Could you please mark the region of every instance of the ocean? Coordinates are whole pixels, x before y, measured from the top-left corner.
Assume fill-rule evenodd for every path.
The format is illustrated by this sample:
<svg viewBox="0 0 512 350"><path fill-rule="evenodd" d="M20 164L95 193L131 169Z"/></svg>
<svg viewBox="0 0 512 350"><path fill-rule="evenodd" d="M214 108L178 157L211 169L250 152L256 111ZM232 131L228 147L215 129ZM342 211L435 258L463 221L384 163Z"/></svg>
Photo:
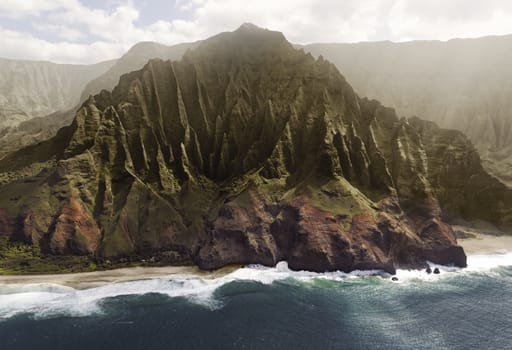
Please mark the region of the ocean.
<svg viewBox="0 0 512 350"><path fill-rule="evenodd" d="M375 271L322 274L290 271L284 262L273 268L249 266L222 277L209 279L186 275L110 284L82 290L52 284L0 285L0 350L47 349L124 349L406 349L512 349L512 253L473 256L468 257L469 268L464 269L442 267L439 276L421 271L397 271L398 281L394 282L389 275Z"/></svg>

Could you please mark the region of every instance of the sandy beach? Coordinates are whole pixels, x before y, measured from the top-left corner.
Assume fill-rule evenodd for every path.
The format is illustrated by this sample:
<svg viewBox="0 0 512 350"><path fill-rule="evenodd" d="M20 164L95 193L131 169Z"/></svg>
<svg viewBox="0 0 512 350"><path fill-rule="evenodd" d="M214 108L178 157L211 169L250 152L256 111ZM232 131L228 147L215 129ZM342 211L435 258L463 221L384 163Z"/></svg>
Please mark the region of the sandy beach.
<svg viewBox="0 0 512 350"><path fill-rule="evenodd" d="M229 266L213 271L204 271L192 266L169 266L167 267L138 267L122 268L104 271L62 274L30 275L8 275L0 276L0 284L33 284L44 283L57 284L72 287L76 289L82 289L95 287L111 283L139 280L180 275L194 275L203 278L214 278L223 276L235 270L239 266Z"/></svg>
<svg viewBox="0 0 512 350"><path fill-rule="evenodd" d="M78 289L83 289L95 287L111 283L139 280L171 276L184 275L193 275L208 279L220 277L230 273L239 268L239 266L230 266L214 271L205 271L193 266L170 266L166 267L133 267L91 272L62 274L32 275L0 275L0 284L33 284L44 283L57 284L72 287ZM500 253L512 251L512 236L499 236L482 234L464 227L465 238L458 238L458 242L464 249L467 255Z"/></svg>
<svg viewBox="0 0 512 350"><path fill-rule="evenodd" d="M508 252L512 251L512 236L499 236L480 234L482 233L471 232L471 238L460 238L457 240L459 245L463 247L467 255L501 253Z"/></svg>

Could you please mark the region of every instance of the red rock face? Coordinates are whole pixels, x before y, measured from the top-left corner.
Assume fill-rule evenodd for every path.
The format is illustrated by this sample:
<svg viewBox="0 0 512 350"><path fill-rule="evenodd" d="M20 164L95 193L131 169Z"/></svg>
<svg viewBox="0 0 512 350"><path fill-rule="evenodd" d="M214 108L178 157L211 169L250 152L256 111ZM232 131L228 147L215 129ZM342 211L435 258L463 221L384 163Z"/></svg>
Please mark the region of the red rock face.
<svg viewBox="0 0 512 350"><path fill-rule="evenodd" d="M291 209L298 214L295 230L291 236L296 236L287 258L292 269L306 269L311 265L315 271L335 270L333 269L347 270L353 263L354 257L350 250L350 242L347 238L346 233L342 231L336 218L330 213L319 209L312 206L310 198L305 195L301 195L290 202ZM281 233L277 230L276 234Z"/></svg>
<svg viewBox="0 0 512 350"><path fill-rule="evenodd" d="M70 198L62 208L58 216L55 221L55 227L50 239L50 248L53 254L89 254L94 252L98 246L101 236L100 231L95 221L91 218L86 209L79 199L75 198Z"/></svg>
<svg viewBox="0 0 512 350"><path fill-rule="evenodd" d="M315 207L308 196L302 195L295 198L286 205L276 206L266 206L263 200L256 193L250 193L250 204L256 210L249 210L229 202L219 210L219 216L211 223L210 240L203 245L196 257L197 264L202 268L211 269L231 263L260 263L266 265L274 265L281 260L288 261L290 268L297 270L330 271L335 270L350 271L358 269L379 269L394 273L397 267L421 267L428 260L439 263L454 263L460 266L466 266L466 258L461 247L456 246L449 226L434 220L424 233L430 236L429 241L423 241L394 213L382 211L376 218L368 212L353 216L349 232L343 230L340 219L330 213Z"/></svg>
<svg viewBox="0 0 512 350"><path fill-rule="evenodd" d="M381 230L377 221L370 213L353 216L350 232L352 239L353 250L356 257L356 263L357 269L375 269L381 266L386 266L385 270L394 270L394 257L390 255L391 247L391 236L387 230ZM398 232L392 232L396 235L402 233ZM379 225L386 226L386 223Z"/></svg>
<svg viewBox="0 0 512 350"><path fill-rule="evenodd" d="M233 263L259 263L267 265L273 265L283 259L275 240L270 231L270 225L272 221L272 217L265 209L263 201L256 194L250 193L250 209L230 204L224 205L219 211L219 216L210 225L208 241L203 243L196 257L196 261L201 268L212 269Z"/></svg>

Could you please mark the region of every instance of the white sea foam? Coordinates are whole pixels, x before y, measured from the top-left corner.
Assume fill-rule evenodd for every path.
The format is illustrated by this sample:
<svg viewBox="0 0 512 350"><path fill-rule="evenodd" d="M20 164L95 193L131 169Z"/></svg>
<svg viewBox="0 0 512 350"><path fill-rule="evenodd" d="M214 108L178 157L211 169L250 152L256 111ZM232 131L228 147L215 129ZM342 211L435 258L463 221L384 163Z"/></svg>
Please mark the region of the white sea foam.
<svg viewBox="0 0 512 350"><path fill-rule="evenodd" d="M237 270L227 275L213 279L206 279L191 275L175 275L145 280L107 284L103 286L80 290L55 284L0 284L0 319L5 319L21 314L28 314L36 318L43 318L61 316L80 316L102 314L101 302L111 297L156 293L173 297L185 297L194 302L209 308L215 308L220 306L220 302L213 298L213 294L219 287L235 281L252 281L267 285L279 280L294 279L300 281L306 281L320 278L325 279L340 280L378 274L380 271L355 271L347 274L342 272L318 273L306 271L291 271L286 262L280 262L274 268L257 265L251 265Z"/></svg>
<svg viewBox="0 0 512 350"><path fill-rule="evenodd" d="M504 252L500 252L492 254L477 254L468 256L468 266L467 270L472 271L483 272L491 270L498 267L508 266L512 266L512 252L502 251Z"/></svg>
<svg viewBox="0 0 512 350"><path fill-rule="evenodd" d="M0 284L0 320L9 318L21 314L28 314L36 318L44 318L62 316L83 316L103 313L102 301L113 297L156 293L173 297L185 297L191 301L212 309L221 306L220 302L214 298L214 293L219 287L235 281L252 281L268 285L277 281L292 280L303 282L325 279L336 281L344 281L371 276L381 276L383 281L389 281L391 276L378 270L366 271L356 271L349 273L337 272L319 273L304 271L291 271L286 262L280 262L274 267L265 267L257 265L251 265L237 270L227 275L213 279L206 279L192 275L174 275L144 280L106 284L102 286L81 290L54 284ZM401 283L418 280L425 281L433 281L446 276L463 273L491 273L494 268L512 265L512 253L485 255L474 255L468 257L468 268L462 269L431 264L432 269L439 268L442 274L428 274L424 271L412 270L398 270L396 275Z"/></svg>
<svg viewBox="0 0 512 350"><path fill-rule="evenodd" d="M441 278L452 277L456 274L460 274L483 273L489 275L494 275L497 268L501 267L512 266L512 252L504 251L490 254L481 254L467 255L467 268L461 268L450 266L446 266L435 264L429 261L429 265L433 271L435 268L439 269L440 274L436 274L432 273L428 274L423 270L397 270L396 277L398 277L398 282L420 281L435 281Z"/></svg>

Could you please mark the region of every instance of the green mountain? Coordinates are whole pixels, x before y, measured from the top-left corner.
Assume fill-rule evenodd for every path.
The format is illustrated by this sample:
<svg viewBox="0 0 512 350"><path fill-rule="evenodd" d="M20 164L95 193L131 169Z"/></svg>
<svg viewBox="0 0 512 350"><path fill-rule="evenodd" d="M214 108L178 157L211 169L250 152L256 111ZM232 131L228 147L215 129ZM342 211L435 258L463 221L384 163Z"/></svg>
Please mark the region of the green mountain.
<svg viewBox="0 0 512 350"><path fill-rule="evenodd" d="M336 64L359 94L377 99L386 105L395 108L399 116L409 117L414 116L433 121L442 127L456 129L464 132L471 140L478 150L488 171L512 188L512 98L512 63L512 35L469 39L455 39L444 42L436 41L415 41L402 43L378 42L347 44L315 44L304 46L305 50L316 56L320 55Z"/></svg>
<svg viewBox="0 0 512 350"><path fill-rule="evenodd" d="M485 220L504 228L512 223L512 192L484 171L476 151L462 132L441 129L420 119L398 119L393 109L383 107L379 102L358 97L333 64L295 49L281 34L246 24L233 32L223 33L202 42L179 61L151 60L143 69L124 75L112 92L105 90L84 102L70 126L61 129L53 139L18 151L0 160L0 211L1 265L6 269L38 270L43 263L56 269L78 269L89 261L107 266L129 260L173 264L193 263L208 270L235 263L256 263L271 265L286 259L292 269L325 270L383 269L392 273L396 267L423 267L427 261L465 266L466 257L446 219Z"/></svg>
<svg viewBox="0 0 512 350"><path fill-rule="evenodd" d="M52 84L50 85L37 84L32 90L18 88L38 80L30 75L37 77L41 74L31 71L25 74L14 74L10 80L18 82L17 89L11 93L17 101L24 98L34 100L30 104L43 110L33 116L27 114L25 118L17 118L11 114L5 118L5 123L11 126L1 129L2 112L0 103L0 158L25 146L32 145L53 137L59 129L71 123L78 108L90 96L104 89L111 90L118 84L121 75L132 71L141 69L149 59L154 58L170 59L174 60L180 59L186 50L197 45L196 43L185 43L172 46L167 46L151 42L142 42L135 45L125 54L117 60L89 66L62 65L36 62L28 64L44 67L49 66L55 68L45 73L44 78ZM45 99L39 95L50 96L58 96L61 104L53 103L51 98ZM50 107L46 106L45 101L52 103ZM0 77L2 72L0 68Z"/></svg>

